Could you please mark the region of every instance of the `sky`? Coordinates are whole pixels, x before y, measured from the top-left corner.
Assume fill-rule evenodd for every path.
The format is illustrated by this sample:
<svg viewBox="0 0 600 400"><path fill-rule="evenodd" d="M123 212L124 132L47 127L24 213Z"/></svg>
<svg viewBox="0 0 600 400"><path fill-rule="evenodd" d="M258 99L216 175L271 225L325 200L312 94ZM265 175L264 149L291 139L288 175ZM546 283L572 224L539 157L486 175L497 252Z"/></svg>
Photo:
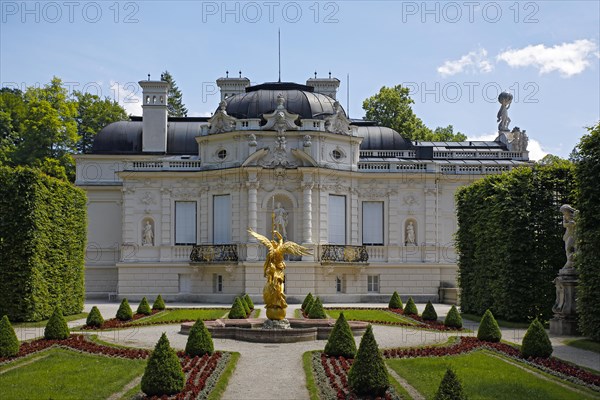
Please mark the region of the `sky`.
<svg viewBox="0 0 600 400"><path fill-rule="evenodd" d="M514 96L509 112L512 127L517 126L528 131L530 158L538 159L549 153L566 158L589 127L600 121L600 1L274 1L59 1L29 2L1 0L0 31L0 85L21 88L46 84L56 75L72 90L81 90L117 99L130 114L141 115L141 91L137 82L148 78L159 79L161 71L168 70L176 81L191 116L208 116L217 108L220 97L214 80L226 75L237 76L240 72L254 84L278 80L278 29L281 33L281 80L304 83L315 74L326 78L330 72L342 82L337 97L352 118L363 118L362 102L385 86L404 85L410 89L415 113L431 128L450 125L473 140L493 140L497 135L498 93L509 90Z"/></svg>

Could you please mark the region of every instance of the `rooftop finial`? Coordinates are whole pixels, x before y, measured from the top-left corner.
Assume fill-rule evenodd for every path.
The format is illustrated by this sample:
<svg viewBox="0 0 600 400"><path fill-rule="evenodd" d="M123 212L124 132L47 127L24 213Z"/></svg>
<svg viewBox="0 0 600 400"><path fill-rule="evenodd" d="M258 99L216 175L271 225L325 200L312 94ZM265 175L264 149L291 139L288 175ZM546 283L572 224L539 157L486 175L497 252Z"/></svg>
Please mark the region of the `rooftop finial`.
<svg viewBox="0 0 600 400"><path fill-rule="evenodd" d="M150 74L146 75L148 76L148 81L150 81Z"/></svg>
<svg viewBox="0 0 600 400"><path fill-rule="evenodd" d="M228 78L229 71L227 69L226 74L226 78Z"/></svg>
<svg viewBox="0 0 600 400"><path fill-rule="evenodd" d="M278 53L279 67L278 82L281 82L281 44L280 29L278 29Z"/></svg>
<svg viewBox="0 0 600 400"><path fill-rule="evenodd" d="M242 72L240 69L239 74L239 78L242 78Z"/></svg>
<svg viewBox="0 0 600 400"><path fill-rule="evenodd" d="M331 71L329 71L329 79L331 79Z"/></svg>
<svg viewBox="0 0 600 400"><path fill-rule="evenodd" d="M161 73L160 78L161 81L164 81L164 74Z"/></svg>
<svg viewBox="0 0 600 400"><path fill-rule="evenodd" d="M317 71L315 71L314 74L315 80L317 77Z"/></svg>

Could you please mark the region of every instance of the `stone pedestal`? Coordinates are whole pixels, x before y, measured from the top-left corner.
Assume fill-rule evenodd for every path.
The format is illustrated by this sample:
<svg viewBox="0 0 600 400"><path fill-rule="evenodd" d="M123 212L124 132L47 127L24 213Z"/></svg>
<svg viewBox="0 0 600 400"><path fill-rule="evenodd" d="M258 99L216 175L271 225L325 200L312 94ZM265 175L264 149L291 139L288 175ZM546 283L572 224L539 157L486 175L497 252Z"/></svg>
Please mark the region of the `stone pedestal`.
<svg viewBox="0 0 600 400"><path fill-rule="evenodd" d="M554 282L556 286L556 301L552 309L554 316L550 321L550 333L557 335L577 335L576 296L576 287L578 283L578 278L576 270L568 263L565 267L560 270L558 275Z"/></svg>

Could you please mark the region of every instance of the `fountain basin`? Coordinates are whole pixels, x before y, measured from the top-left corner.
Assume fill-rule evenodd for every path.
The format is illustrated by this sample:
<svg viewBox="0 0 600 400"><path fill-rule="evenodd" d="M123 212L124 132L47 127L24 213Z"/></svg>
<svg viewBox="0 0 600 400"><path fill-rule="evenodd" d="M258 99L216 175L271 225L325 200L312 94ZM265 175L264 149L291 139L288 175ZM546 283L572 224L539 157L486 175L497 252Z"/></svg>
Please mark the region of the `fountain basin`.
<svg viewBox="0 0 600 400"><path fill-rule="evenodd" d="M263 325L266 320L265 318L251 318L249 319L219 319L212 321L204 321L205 325L211 334L212 338L230 339L250 342L267 343L292 343L304 341L321 340L326 340L335 324L335 319L302 319L292 318L288 319L290 325L290 329L264 329ZM351 329L354 336L361 336L366 330L368 323L359 321L347 321ZM181 324L181 328L180 333L187 335L195 322L186 322Z"/></svg>

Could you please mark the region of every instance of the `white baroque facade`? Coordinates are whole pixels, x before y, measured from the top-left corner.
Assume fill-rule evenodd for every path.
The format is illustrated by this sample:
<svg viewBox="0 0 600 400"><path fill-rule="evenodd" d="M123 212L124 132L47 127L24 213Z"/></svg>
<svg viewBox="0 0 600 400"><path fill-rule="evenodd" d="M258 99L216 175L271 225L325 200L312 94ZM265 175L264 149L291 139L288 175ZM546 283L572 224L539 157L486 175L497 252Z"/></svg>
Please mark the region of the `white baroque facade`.
<svg viewBox="0 0 600 400"><path fill-rule="evenodd" d="M447 143L406 141L397 131L362 120L349 120L335 97L338 79L309 79L306 86L292 83L268 83L250 87L248 78L219 78L223 99L211 118L167 118L167 82L143 80L143 116L111 124L98 133L91 153L77 156L77 184L87 191L89 220L86 265L86 288L88 297L126 297L133 300L161 293L167 300L189 300L227 303L244 291L257 300L262 299L264 249L246 232L250 228L265 235L270 233L276 208L280 232L285 227L286 238L312 249L312 255L287 261L286 290L289 301L300 301L309 291L329 302L387 301L393 290L417 300L436 300L456 286L456 257L452 240L457 227L453 197L457 188L489 174L503 172L528 161L528 151L511 151L503 141Z"/></svg>

